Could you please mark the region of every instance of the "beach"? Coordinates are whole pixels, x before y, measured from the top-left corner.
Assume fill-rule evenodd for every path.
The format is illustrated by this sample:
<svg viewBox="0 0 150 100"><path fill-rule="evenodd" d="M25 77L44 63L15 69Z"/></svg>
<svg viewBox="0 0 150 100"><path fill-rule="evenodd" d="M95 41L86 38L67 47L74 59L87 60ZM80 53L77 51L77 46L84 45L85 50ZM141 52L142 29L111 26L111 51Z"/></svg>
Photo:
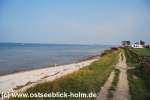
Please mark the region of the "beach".
<svg viewBox="0 0 150 100"><path fill-rule="evenodd" d="M96 56L98 55L106 49L110 48L110 46L96 45L76 45L58 44L34 44L28 43L30 44L25 44L7 43L0 43L0 76L14 73L19 72L31 70L35 69L39 69L49 67L53 67L55 64L60 65L69 64L77 62L83 60L87 60L85 59L90 58L96 55Z"/></svg>
<svg viewBox="0 0 150 100"><path fill-rule="evenodd" d="M36 86L34 85L42 83L44 82L51 81L55 79L63 76L68 74L79 70L80 69L89 65L93 62L99 59L99 57L96 57L94 58L79 62L65 65L61 65L47 68L31 70L29 71L19 72L7 75L1 76L0 77L0 93L3 92L13 91L12 90L15 92L22 92L26 90L26 89L31 87L32 86Z"/></svg>

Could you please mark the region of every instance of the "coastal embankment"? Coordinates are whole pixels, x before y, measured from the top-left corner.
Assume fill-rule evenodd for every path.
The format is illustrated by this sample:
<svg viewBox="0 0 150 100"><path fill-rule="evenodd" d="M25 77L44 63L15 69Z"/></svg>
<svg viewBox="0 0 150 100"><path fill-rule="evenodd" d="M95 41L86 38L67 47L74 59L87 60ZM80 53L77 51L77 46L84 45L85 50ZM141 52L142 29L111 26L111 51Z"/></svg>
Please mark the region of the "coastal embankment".
<svg viewBox="0 0 150 100"><path fill-rule="evenodd" d="M90 64L95 61L99 59L97 58L98 57L94 58L83 61L76 63L75 63L64 65L57 66L46 68L34 70L29 71L21 72L16 73L2 76L0 76L0 92L8 92L8 91L13 89L15 91L23 91L25 89L40 83L48 81L51 81L62 76L73 72L79 70L79 69L89 65Z"/></svg>
<svg viewBox="0 0 150 100"><path fill-rule="evenodd" d="M108 50L106 50L102 53L101 54L100 58L95 59L90 62L85 66L84 67L80 67L79 70L70 72L70 74L63 75L60 77L54 77L57 78L52 81L44 81L44 82L39 84L35 84L34 86L27 88L26 89L23 93L28 93L26 94L35 93L49 93L54 92L54 93L58 92L73 93L86 93L87 95L91 93L98 94L100 90L100 89L103 85L112 71L115 67L115 66L118 61L119 56L120 52L120 49L116 48L112 48ZM53 98L45 97L41 99L52 100L84 100L92 100L96 99L95 97L87 98L86 97L82 98L78 97L74 98L75 97L59 98ZM25 98L23 97L17 97L9 99L12 100L28 100L35 99L39 99L41 98L35 97L36 98L30 97ZM82 66L86 64L81 64ZM75 65L76 67L80 65ZM72 67L71 70L73 69ZM65 70L64 72L66 72Z"/></svg>

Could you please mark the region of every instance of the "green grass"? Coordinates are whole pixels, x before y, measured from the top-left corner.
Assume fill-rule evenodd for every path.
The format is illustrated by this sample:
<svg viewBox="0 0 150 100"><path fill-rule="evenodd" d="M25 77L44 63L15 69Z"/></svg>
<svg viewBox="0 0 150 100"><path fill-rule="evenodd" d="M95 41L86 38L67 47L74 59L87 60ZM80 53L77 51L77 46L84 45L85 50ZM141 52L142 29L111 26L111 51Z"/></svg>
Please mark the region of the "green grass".
<svg viewBox="0 0 150 100"><path fill-rule="evenodd" d="M103 55L98 61L94 62L90 65L86 67L81 69L78 71L68 75L62 77L55 80L51 82L47 82L42 84L39 84L34 87L30 88L25 92L27 93L35 93L39 92L43 93L56 92L72 92L76 93L80 92L87 93L93 92L98 93L100 90L100 88L104 83L107 79L110 73L114 68L114 65L117 63L118 59L118 55L120 51L118 50L110 50L112 51L107 51L107 53L103 54ZM11 100L92 100L96 98L94 98L11 98Z"/></svg>
<svg viewBox="0 0 150 100"><path fill-rule="evenodd" d="M135 51L134 52L141 56L149 56L150 58L150 49L146 48L136 48L131 50Z"/></svg>
<svg viewBox="0 0 150 100"><path fill-rule="evenodd" d="M130 87L131 100L150 100L150 90L147 86L146 81L147 80L143 78L143 74L142 73L144 72L141 72L141 66L139 62L138 63L138 58L135 56L133 56L132 52L130 52L128 48L125 48L124 51L125 51L125 55L127 59L127 63L129 67L135 67L135 69L132 69L128 70L127 74L128 74L129 87ZM133 50L135 52L139 55L141 56L141 54L143 54L147 56L149 56L145 53L145 49L130 49ZM139 50L137 51L141 53L138 53L134 50ZM144 53L142 53L143 50Z"/></svg>
<svg viewBox="0 0 150 100"><path fill-rule="evenodd" d="M121 52L121 60L123 60L123 54Z"/></svg>
<svg viewBox="0 0 150 100"><path fill-rule="evenodd" d="M139 65L137 59L137 58L132 55L131 54L130 50L128 48L124 48L124 50L126 58L127 63L129 67L137 67L135 68L139 67Z"/></svg>
<svg viewBox="0 0 150 100"><path fill-rule="evenodd" d="M114 78L114 80L113 78L112 84L108 91L108 98L112 98L113 97L113 93L116 89L119 79L120 71L119 69L115 69L114 73L115 71L114 75L115 73Z"/></svg>
<svg viewBox="0 0 150 100"><path fill-rule="evenodd" d="M131 96L131 100L150 100L150 92L147 88L145 81L146 80L144 80L140 77L138 76L137 71L138 70L128 70L128 77L130 89Z"/></svg>

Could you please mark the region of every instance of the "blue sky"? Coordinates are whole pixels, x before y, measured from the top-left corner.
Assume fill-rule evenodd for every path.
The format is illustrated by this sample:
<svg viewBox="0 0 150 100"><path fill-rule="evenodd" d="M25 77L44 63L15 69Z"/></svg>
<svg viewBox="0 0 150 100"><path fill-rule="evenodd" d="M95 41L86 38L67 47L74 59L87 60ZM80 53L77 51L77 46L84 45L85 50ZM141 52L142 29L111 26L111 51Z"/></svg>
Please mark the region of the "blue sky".
<svg viewBox="0 0 150 100"><path fill-rule="evenodd" d="M114 44L119 43L123 40L129 40L134 41L144 40L149 43L150 32L150 0L0 0L0 42L21 42L26 43L24 42L31 43L55 43L92 44Z"/></svg>

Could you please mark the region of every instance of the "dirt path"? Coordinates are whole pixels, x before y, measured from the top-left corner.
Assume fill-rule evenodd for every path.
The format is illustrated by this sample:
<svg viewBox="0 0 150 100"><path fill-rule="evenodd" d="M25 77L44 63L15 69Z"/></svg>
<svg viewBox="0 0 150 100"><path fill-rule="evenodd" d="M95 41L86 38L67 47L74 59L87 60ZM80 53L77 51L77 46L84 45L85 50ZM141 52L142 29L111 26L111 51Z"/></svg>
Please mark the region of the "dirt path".
<svg viewBox="0 0 150 100"><path fill-rule="evenodd" d="M109 98L107 97L108 95L108 90L110 87L112 83L114 76L114 71L112 71L108 79L104 85L101 89L101 90L98 97L97 96L96 100L109 100L109 99L113 100L111 99L116 100L130 100L129 89L127 77L127 72L126 74L127 70L126 59L123 52L122 54L121 52L119 60L116 66L116 68L120 70L120 74L119 79L116 90L114 93L114 94L113 98Z"/></svg>
<svg viewBox="0 0 150 100"><path fill-rule="evenodd" d="M114 71L112 71L107 81L106 82L102 88L101 86L101 90L98 97L97 96L96 100L107 100L108 90L112 83L114 76Z"/></svg>
<svg viewBox="0 0 150 100"><path fill-rule="evenodd" d="M122 53L122 57L120 57L120 60L118 64L117 63L117 67L120 71L119 81L117 87L116 92L115 90L114 95L113 100L130 100L129 87L127 77L127 71L128 67L127 69L126 59L124 53Z"/></svg>

